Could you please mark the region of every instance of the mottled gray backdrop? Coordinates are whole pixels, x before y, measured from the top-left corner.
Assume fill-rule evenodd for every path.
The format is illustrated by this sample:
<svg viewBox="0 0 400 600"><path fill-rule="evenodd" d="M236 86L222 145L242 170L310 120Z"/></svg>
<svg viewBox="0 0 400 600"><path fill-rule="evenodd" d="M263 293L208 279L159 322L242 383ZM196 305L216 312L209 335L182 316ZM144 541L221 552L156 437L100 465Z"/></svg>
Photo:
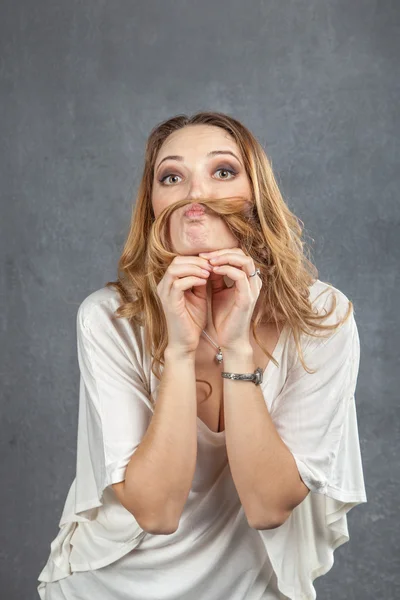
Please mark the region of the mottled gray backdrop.
<svg viewBox="0 0 400 600"><path fill-rule="evenodd" d="M350 542L337 549L333 569L314 583L320 600L393 600L400 597L399 566L399 306L399 33L400 3L388 0L195 1L3 0L0 7L1 148L0 152L1 188L1 343L0 588L6 600L38 600L36 578L47 559L68 490L75 474L78 392L75 322L77 307L84 298L116 275L116 266L128 228L131 210L143 164L144 145L151 127L165 118L202 109L224 111L240 119L257 135L269 155L288 206L303 220L320 278L343 290L354 303L361 342L361 363L356 398L368 502L349 513Z"/></svg>

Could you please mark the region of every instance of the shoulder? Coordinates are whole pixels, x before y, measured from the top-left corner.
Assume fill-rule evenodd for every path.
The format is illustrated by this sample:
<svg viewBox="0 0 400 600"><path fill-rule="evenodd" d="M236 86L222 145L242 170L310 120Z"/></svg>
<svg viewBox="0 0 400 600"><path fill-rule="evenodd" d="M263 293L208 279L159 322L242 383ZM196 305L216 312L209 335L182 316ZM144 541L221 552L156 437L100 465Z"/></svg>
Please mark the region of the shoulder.
<svg viewBox="0 0 400 600"><path fill-rule="evenodd" d="M319 315L329 313L332 309L334 305L333 313L327 319L322 322L325 324L332 324L345 317L351 305L351 300L344 292L331 284L318 279L309 287L309 299L314 312ZM354 313L353 309L350 310Z"/></svg>
<svg viewBox="0 0 400 600"><path fill-rule="evenodd" d="M312 328L313 335L302 333L301 337L304 356L313 351L317 353L321 351L324 347L329 348L334 352L337 345L344 345L351 344L354 339L358 343L358 333L354 313L354 306L350 298L341 290L329 283L317 279L309 288L310 292L309 298L314 315L330 315L325 318L318 321L319 325L325 326L338 325L331 330L323 328L324 329Z"/></svg>
<svg viewBox="0 0 400 600"><path fill-rule="evenodd" d="M118 307L122 304L122 300L116 288L104 287L91 293L83 299L78 308L76 320L77 334L78 339L84 344L94 344L98 350L102 349L106 354L118 349L123 352L123 356L128 356L131 362L140 369L145 357L145 346L143 329L140 325L130 322L126 317L120 317L115 314Z"/></svg>
<svg viewBox="0 0 400 600"><path fill-rule="evenodd" d="M86 296L78 307L77 316L77 321L78 325L88 329L100 321L112 321L115 316L115 312L122 302L116 289L108 287L103 287L93 292Z"/></svg>

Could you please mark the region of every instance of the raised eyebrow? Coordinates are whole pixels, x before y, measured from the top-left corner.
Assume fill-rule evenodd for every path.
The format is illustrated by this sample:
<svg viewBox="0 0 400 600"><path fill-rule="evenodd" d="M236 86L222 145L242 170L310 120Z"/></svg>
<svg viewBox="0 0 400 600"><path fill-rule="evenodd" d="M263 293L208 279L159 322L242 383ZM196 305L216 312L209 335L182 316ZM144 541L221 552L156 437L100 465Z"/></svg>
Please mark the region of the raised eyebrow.
<svg viewBox="0 0 400 600"><path fill-rule="evenodd" d="M208 157L218 155L225 154L229 154L235 157L238 161L241 164L240 160L236 154L229 150L214 150L216 151L212 151L207 154ZM161 164L165 161L169 159L171 160L184 161L184 157L180 155L169 155L165 157L159 162L159 163L156 168L156 172L157 171Z"/></svg>

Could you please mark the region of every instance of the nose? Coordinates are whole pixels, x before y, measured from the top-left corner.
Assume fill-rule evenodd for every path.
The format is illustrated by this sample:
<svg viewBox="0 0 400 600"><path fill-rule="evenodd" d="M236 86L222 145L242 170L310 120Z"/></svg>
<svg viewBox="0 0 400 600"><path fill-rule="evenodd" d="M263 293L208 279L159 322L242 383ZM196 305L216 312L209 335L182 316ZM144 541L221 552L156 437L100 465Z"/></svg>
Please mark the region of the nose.
<svg viewBox="0 0 400 600"><path fill-rule="evenodd" d="M210 192L204 179L200 173L193 173L191 177L188 195L188 199L190 199L194 202L201 198L208 197Z"/></svg>

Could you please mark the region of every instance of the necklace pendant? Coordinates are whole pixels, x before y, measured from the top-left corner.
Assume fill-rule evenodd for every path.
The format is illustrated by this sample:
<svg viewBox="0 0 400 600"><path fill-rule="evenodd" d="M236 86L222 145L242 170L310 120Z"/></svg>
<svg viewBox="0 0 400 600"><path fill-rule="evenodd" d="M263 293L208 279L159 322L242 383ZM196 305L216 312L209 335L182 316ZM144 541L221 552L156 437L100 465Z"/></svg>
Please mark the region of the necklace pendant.
<svg viewBox="0 0 400 600"><path fill-rule="evenodd" d="M222 353L221 348L218 348L218 353L216 355L216 359L220 365L221 362L222 364L223 358L223 357Z"/></svg>

